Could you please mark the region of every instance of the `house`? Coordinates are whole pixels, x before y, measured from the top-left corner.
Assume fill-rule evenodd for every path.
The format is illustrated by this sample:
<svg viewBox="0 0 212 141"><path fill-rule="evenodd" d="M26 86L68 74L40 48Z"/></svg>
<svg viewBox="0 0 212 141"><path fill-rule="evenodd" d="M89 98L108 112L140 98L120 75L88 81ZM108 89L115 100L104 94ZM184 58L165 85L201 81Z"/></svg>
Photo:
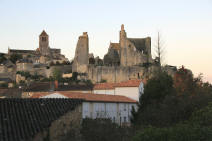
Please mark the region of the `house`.
<svg viewBox="0 0 212 141"><path fill-rule="evenodd" d="M124 82L118 83L115 87L115 93L116 95L123 94L121 95L126 96L133 99L137 101L139 101L140 94L143 93L143 89L144 89L143 87L146 82L144 80L138 79L134 79L136 80L129 80Z"/></svg>
<svg viewBox="0 0 212 141"><path fill-rule="evenodd" d="M65 140L62 138L71 132L76 131L80 129L81 117L81 100L77 99L18 99L12 98L14 99L0 99L0 141L41 141L45 140L58 141Z"/></svg>
<svg viewBox="0 0 212 141"><path fill-rule="evenodd" d="M54 92L46 92L40 93L42 92L34 93L31 98L64 98L77 99L81 99L83 100L82 105L82 118L90 118L94 119L99 118L109 118L114 122L121 125L124 124L130 124L131 112L133 107L134 107L136 111L137 107L137 101L136 101L125 96L117 95L94 94L88 93L70 92L68 91L58 91Z"/></svg>
<svg viewBox="0 0 212 141"><path fill-rule="evenodd" d="M74 84L68 85L60 84L53 82L33 82L35 83L30 83L27 87L23 89L22 96L22 98L26 98L30 97L36 92L44 92L61 91L78 92L83 93L91 93L93 88L93 85L81 84Z"/></svg>
<svg viewBox="0 0 212 141"><path fill-rule="evenodd" d="M116 83L99 83L95 84L92 92L95 94L104 94L115 95L115 87Z"/></svg>
<svg viewBox="0 0 212 141"><path fill-rule="evenodd" d="M146 81L144 80L138 79L134 79L136 80L130 80L118 83L99 83L95 84L92 92L95 94L101 94L118 95L122 95L128 97L137 101L139 100L140 93L142 93L144 88L143 88Z"/></svg>

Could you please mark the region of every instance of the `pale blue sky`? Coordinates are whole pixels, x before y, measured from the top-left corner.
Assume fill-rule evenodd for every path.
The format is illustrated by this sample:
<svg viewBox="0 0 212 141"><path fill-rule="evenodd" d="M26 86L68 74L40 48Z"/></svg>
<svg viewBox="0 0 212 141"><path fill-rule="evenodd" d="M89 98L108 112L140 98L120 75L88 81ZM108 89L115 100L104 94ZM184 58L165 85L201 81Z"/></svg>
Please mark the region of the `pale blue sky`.
<svg viewBox="0 0 212 141"><path fill-rule="evenodd" d="M110 41L114 42L118 42L119 38L119 32L121 24L125 24L125 29L127 33L128 37L141 37L152 36L152 50L154 50L154 44L156 35L158 30L162 33L166 49L165 61L167 64L179 66L184 65L192 70L196 76L201 72L204 74L204 80L212 82L212 67L211 63L212 59L212 0L0 0L0 52L7 52L8 46L15 49L36 49L38 46L38 36L44 28L50 36L50 46L53 48L60 48L65 55L71 60L74 56L75 48L77 43L78 37L82 32L87 31L90 39L90 51L102 58L107 51Z"/></svg>

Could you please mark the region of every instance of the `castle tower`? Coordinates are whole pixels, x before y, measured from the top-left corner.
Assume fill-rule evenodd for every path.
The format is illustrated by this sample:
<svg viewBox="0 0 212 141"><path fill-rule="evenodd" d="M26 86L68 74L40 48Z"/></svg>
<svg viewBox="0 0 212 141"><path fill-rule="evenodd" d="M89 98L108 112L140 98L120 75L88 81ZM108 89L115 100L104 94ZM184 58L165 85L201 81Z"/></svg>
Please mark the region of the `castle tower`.
<svg viewBox="0 0 212 141"><path fill-rule="evenodd" d="M123 66L127 66L127 50L126 45L127 39L127 35L124 29L124 25L122 23L121 27L120 36L119 45L120 43L120 65Z"/></svg>
<svg viewBox="0 0 212 141"><path fill-rule="evenodd" d="M89 40L87 32L83 32L83 35L80 36L78 40L77 46L75 51L75 55L72 69L73 72L84 73L88 72L87 71L88 66L89 62Z"/></svg>
<svg viewBox="0 0 212 141"><path fill-rule="evenodd" d="M46 33L44 29L43 32L40 34L39 39L39 48L40 54L46 56L46 55L50 55L49 41L49 37L47 33Z"/></svg>

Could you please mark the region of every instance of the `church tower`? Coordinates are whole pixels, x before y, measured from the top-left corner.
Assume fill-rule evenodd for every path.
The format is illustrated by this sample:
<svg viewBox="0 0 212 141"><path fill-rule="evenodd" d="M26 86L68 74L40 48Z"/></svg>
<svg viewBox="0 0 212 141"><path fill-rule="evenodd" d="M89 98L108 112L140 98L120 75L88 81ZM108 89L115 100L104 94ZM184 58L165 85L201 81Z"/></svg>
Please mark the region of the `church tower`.
<svg viewBox="0 0 212 141"><path fill-rule="evenodd" d="M49 39L49 37L47 33L46 33L44 29L43 32L40 34L39 39L39 48L40 54L46 56L50 55Z"/></svg>

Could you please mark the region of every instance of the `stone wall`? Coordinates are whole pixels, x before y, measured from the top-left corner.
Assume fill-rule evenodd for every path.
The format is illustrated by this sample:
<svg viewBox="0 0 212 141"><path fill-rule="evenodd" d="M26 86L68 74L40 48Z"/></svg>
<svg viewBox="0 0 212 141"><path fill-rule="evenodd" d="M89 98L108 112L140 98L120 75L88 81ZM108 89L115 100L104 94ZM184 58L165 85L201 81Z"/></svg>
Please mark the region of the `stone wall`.
<svg viewBox="0 0 212 141"><path fill-rule="evenodd" d="M101 82L101 80L106 80L107 82L111 82L116 83L132 79L138 79L142 78L148 74L146 74L147 69L143 67L138 66L126 67L121 66L117 67L113 66L114 67L100 66L95 67L93 66L89 66L88 71L88 79L92 80L94 83L99 82ZM149 72L152 71L153 68L149 68Z"/></svg>

